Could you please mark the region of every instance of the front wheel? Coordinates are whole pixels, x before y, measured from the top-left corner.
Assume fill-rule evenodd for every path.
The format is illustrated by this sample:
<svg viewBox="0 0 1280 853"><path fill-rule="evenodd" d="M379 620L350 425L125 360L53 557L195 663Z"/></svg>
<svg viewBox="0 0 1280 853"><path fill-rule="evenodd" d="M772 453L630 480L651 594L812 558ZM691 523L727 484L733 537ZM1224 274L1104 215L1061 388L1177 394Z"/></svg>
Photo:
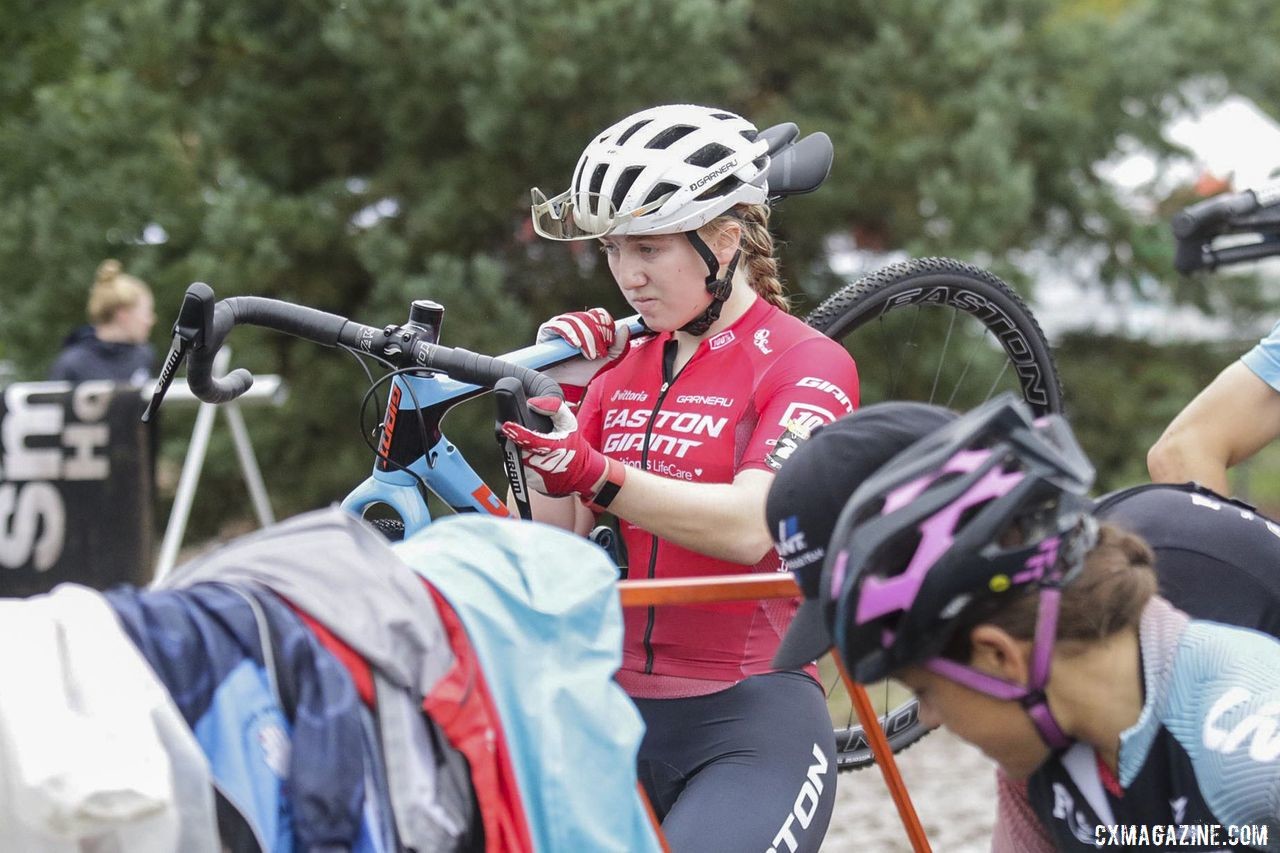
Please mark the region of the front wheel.
<svg viewBox="0 0 1280 853"><path fill-rule="evenodd" d="M892 264L843 287L826 299L806 319L806 323L845 345L858 364L862 401L915 400L966 410L1005 390L1016 392L1039 415L1063 411L1063 391L1047 339L1027 305L1012 288L992 273L970 264L947 258L923 258ZM929 732L920 722L917 702L900 684L887 682L867 686L893 752L901 751ZM837 763L840 770L858 769L874 762L874 757L833 666L823 666L823 682L828 685L828 704L836 725Z"/></svg>
<svg viewBox="0 0 1280 853"><path fill-rule="evenodd" d="M972 408L1003 390L1014 390L1038 415L1063 411L1062 387L1047 339L1023 299L997 276L976 266L948 258L924 258L893 264L849 284L826 299L805 319L808 324L846 345L859 365L865 400L917 400L962 409Z"/></svg>

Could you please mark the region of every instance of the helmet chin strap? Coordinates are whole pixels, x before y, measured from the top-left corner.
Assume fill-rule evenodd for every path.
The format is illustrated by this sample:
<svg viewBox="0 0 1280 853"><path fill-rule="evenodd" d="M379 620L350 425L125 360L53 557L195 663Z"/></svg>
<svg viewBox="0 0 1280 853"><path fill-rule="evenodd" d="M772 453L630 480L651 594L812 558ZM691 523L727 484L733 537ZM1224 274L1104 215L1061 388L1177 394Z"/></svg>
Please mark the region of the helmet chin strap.
<svg viewBox="0 0 1280 853"><path fill-rule="evenodd" d="M1065 733L1050 710L1045 690L1048 683L1058 619L1061 588L1054 584L1041 588L1028 680L1025 686L987 673L967 665L942 657L931 658L921 664L925 669L976 691L1002 700L1019 702L1030 718L1040 738L1050 749L1061 750L1073 743L1073 738Z"/></svg>
<svg viewBox="0 0 1280 853"><path fill-rule="evenodd" d="M741 248L737 249L725 272L724 277L717 277L719 270L719 262L711 249L695 230L683 232L691 244L707 265L709 272L705 282L707 291L711 296L710 302L702 312L678 330L696 336L702 336L719 319L724 302L728 299L732 291L733 277L741 255Z"/></svg>

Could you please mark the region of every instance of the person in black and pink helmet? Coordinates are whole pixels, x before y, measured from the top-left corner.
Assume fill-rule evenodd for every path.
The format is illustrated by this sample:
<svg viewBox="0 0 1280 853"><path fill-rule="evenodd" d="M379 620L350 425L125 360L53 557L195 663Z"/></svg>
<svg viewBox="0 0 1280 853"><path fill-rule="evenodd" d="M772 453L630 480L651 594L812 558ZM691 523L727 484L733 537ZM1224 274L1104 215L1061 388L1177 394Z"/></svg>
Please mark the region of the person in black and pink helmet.
<svg viewBox="0 0 1280 853"><path fill-rule="evenodd" d="M1001 770L1000 809L992 848L1001 851L1091 850L1108 841L1110 826L1148 835L1181 825L1219 826L1237 848L1279 849L1277 807L1280 797L1275 711L1280 705L1280 641L1258 632L1191 618L1158 594L1154 552L1140 536L1097 518L1088 493L1095 472L1061 416L1034 419L1024 404L1007 394L959 417L926 406L934 421L926 427L900 404L870 406L814 433L779 473L768 501L770 517L831 519L816 584L817 611L836 649L857 681L897 678L918 696L922 722L945 726L992 757ZM843 476L839 449L852 447L885 408L919 437L894 454L870 464L858 483L832 489ZM804 496L812 494L826 503L821 511Z"/></svg>

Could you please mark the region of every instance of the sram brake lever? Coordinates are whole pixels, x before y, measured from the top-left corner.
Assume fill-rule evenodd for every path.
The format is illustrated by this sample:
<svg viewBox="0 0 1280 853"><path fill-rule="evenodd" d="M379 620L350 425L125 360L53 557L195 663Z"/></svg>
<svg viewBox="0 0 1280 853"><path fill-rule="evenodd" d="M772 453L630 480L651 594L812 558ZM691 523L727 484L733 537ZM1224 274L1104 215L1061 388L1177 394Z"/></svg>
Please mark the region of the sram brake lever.
<svg viewBox="0 0 1280 853"><path fill-rule="evenodd" d="M510 421L537 431L548 432L551 428L550 418L529 409L524 389L519 380L506 376L494 385L494 395L498 414L495 426L496 437L503 451L505 473L521 517L527 520L531 518L530 496L519 448L502 432L501 425L505 422Z"/></svg>
<svg viewBox="0 0 1280 853"><path fill-rule="evenodd" d="M214 304L214 295L212 289L202 282L196 282L188 287L176 322L173 329L173 339L163 364L152 395L147 407L141 417L142 422L148 423L159 408L178 370L192 349L204 345L207 330L211 327Z"/></svg>

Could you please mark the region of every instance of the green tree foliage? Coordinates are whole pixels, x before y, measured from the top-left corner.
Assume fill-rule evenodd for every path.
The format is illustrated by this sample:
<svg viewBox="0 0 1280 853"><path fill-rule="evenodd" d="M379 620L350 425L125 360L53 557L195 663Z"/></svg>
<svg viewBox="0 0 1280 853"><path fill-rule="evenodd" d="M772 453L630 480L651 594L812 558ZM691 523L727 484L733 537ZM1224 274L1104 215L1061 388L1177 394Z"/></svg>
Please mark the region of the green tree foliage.
<svg viewBox="0 0 1280 853"><path fill-rule="evenodd" d="M188 282L206 280L221 294L252 293L289 299L379 324L400 319L410 298L431 297L448 305L444 341L495 353L527 343L538 321L556 311L597 304L626 309L591 247L541 244L527 230L528 187L561 189L588 135L632 110L657 102L692 101L735 107L764 125L786 120L832 135L837 157L830 184L812 198L789 200L776 219L792 289L812 300L836 283L824 262L823 236L852 229L867 243L970 258L1001 268L1010 253L1033 246L1103 246L1111 280L1167 274L1170 249L1163 224L1136 220L1098 176L1096 163L1134 140L1165 152L1159 129L1186 81L1210 74L1270 105L1280 104L1274 51L1280 12L1265 0L1070 0L925 0L889 4L854 0L775 3L726 0L301 0L294 2L164 0L6 0L0 85L0 353L35 378L52 359L60 333L80 321L91 271L103 257L116 256L157 290L160 347ZM284 375L295 391L281 411L251 413L251 426L281 511L289 512L337 498L365 473L370 459L354 423L365 380L347 356L248 330L232 338L238 365ZM491 411L473 402L445 425L473 459L491 456ZM198 506L246 506L228 454L216 446ZM187 419L175 412L166 423L168 454L179 454Z"/></svg>
<svg viewBox="0 0 1280 853"><path fill-rule="evenodd" d="M1001 262L1009 252L1032 245L1106 250L1105 280L1112 281L1171 275L1167 223L1134 219L1100 175L1096 165L1124 147L1140 144L1160 156L1175 152L1159 134L1170 111L1182 105L1184 83L1209 76L1219 90L1227 84L1250 93L1275 95L1274 39L1280 34L1280 6L1260 0L1179 3L1079 0L916 0L909 3L829 2L757 5L753 26L760 112L830 131L837 148L836 165L828 187L794 219L795 228L815 240L835 223L855 228L863 244L903 248L916 255L948 254Z"/></svg>
<svg viewBox="0 0 1280 853"><path fill-rule="evenodd" d="M98 260L114 255L155 286L162 329L172 320L187 282L205 279L222 295L252 293L289 299L377 323L401 320L411 298L432 297L447 304L446 341L496 353L527 343L539 318L562 308L620 301L588 259L533 244L523 222L530 184L565 182L584 136L630 110L665 99L715 100L742 78L728 43L744 27L745 5L719 2L401 2L203 3L122 0L41 7L5 37L16 76L5 75L5 117L0 120L0 268L8 295L0 322L1 357L14 358L34 376L51 360L60 332L82 321L84 294ZM251 421L276 496L286 512L338 497L366 471L369 457L354 426L364 377L345 357L252 331L233 337L237 364L282 373L297 389L284 410ZM459 411L451 430L474 457L493 456L491 413ZM228 454L216 443L203 487L223 507L244 501ZM187 420L169 415L170 450L179 453ZM149 224L164 228L164 242L143 238Z"/></svg>

